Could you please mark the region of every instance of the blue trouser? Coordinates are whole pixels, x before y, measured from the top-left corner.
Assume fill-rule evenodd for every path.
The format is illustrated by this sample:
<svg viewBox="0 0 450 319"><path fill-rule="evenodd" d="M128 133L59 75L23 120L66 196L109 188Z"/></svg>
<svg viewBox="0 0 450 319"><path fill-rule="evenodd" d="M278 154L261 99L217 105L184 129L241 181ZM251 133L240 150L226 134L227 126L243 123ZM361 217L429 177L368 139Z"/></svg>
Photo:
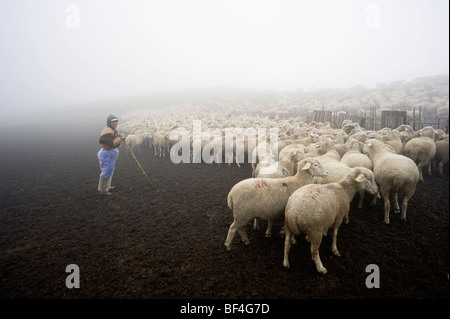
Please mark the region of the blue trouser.
<svg viewBox="0 0 450 319"><path fill-rule="evenodd" d="M97 156L99 160L101 172L100 177L106 179L107 179L111 178L114 172L115 165L119 152L120 151L116 148L110 150L106 150L102 148L101 148L97 155Z"/></svg>

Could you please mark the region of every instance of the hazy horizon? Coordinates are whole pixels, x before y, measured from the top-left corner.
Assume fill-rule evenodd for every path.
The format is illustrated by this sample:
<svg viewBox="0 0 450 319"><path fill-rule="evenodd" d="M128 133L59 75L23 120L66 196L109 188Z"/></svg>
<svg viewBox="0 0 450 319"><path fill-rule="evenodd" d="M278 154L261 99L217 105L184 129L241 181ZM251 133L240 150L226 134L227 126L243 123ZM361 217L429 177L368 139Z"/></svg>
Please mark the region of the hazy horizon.
<svg viewBox="0 0 450 319"><path fill-rule="evenodd" d="M238 87L251 89L286 90L318 88L343 88L361 85L371 88L380 82L387 83L400 80L410 81L420 77L448 74L449 64L449 2L444 0L367 1L363 0L315 1L265 0L253 1L237 0L99 1L77 0L68 3L54 0L36 2L31 0L18 1L4 0L0 3L0 97L1 113L8 115L81 103L176 89L211 87Z"/></svg>

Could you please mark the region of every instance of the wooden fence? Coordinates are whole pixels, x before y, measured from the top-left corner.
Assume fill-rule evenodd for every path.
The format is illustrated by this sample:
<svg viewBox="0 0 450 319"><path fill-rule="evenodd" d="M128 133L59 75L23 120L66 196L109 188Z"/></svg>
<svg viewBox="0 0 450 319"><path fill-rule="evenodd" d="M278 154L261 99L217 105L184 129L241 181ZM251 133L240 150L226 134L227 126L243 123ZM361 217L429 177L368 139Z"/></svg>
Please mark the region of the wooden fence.
<svg viewBox="0 0 450 319"><path fill-rule="evenodd" d="M414 106L412 117L407 115L407 111L392 111L382 110L381 117L377 118L377 112L376 108L371 109L369 114L364 114L363 116L340 113L322 110L313 110L312 115L308 116L306 110L295 109L295 115L299 116L303 115L307 123L314 121L323 123L327 121L331 123L331 127L336 128L341 128L343 121L348 119L352 121L360 124L360 126L370 130L378 130L385 127L394 129L403 124L407 124L412 126L415 131L429 125L437 129L442 129L448 132L448 117L427 117L423 116L421 108L417 111Z"/></svg>
<svg viewBox="0 0 450 319"><path fill-rule="evenodd" d="M332 113L331 111L327 111L315 110L313 111L312 120L314 121L323 123L327 121L331 122Z"/></svg>
<svg viewBox="0 0 450 319"><path fill-rule="evenodd" d="M387 111L383 110L382 112L381 121L381 128L385 128L385 127L394 129L398 127L403 124L407 124L407 112L405 111Z"/></svg>

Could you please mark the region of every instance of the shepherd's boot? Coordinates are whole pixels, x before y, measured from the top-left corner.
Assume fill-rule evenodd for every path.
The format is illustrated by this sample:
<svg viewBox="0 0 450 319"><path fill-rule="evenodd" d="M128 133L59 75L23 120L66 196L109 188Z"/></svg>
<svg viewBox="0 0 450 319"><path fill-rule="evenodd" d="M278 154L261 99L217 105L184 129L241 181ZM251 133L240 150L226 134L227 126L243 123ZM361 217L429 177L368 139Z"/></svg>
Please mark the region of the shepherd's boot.
<svg viewBox="0 0 450 319"><path fill-rule="evenodd" d="M105 179L100 177L99 182L98 191L99 189L100 194L107 195L111 195L111 193L109 193L107 185L108 183L108 179Z"/></svg>
<svg viewBox="0 0 450 319"><path fill-rule="evenodd" d="M112 177L108 179L107 180L107 186L106 188L108 191L114 189L115 187L116 186L111 186Z"/></svg>

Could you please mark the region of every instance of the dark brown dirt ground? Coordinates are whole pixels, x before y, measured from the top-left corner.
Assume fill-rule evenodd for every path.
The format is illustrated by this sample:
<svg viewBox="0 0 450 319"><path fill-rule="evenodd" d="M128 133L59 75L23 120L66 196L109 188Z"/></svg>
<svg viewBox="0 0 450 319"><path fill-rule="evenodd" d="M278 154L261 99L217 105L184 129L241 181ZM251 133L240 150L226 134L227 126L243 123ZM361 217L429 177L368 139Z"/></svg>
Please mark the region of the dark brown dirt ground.
<svg viewBox="0 0 450 319"><path fill-rule="evenodd" d="M113 197L97 195L99 168L96 154L99 149L97 132L101 127L76 138L63 138L46 133L26 132L3 136L1 140L0 175L0 298L5 299L88 299L92 298L143 299L433 299L449 299L449 199L448 168L445 177L425 175L425 183L420 183L409 204L406 222L400 220L400 215L391 213L391 225L383 225L383 204L380 199L374 208L369 205L372 196L366 197L363 210L356 209L357 197L352 201L349 224L340 226L338 244L342 257L335 257L331 252L331 236L324 238L320 251L323 264L329 270L327 275L318 274L310 257L309 245L302 236L290 252L291 269L282 267L284 240L276 235L283 222L275 222L273 238L265 238L264 230L254 231L249 223L247 231L252 244L245 246L236 235L232 251L226 251L223 245L233 216L226 203L227 194L235 183L252 175L249 163L242 167L212 164L174 164L167 158L156 158L149 149L136 155L156 186L152 189L125 148L121 146L113 182L116 186ZM80 289L69 289L65 286L66 268L71 263L80 267ZM380 288L368 289L364 283L368 274L365 270L368 264L377 264L380 270Z"/></svg>

